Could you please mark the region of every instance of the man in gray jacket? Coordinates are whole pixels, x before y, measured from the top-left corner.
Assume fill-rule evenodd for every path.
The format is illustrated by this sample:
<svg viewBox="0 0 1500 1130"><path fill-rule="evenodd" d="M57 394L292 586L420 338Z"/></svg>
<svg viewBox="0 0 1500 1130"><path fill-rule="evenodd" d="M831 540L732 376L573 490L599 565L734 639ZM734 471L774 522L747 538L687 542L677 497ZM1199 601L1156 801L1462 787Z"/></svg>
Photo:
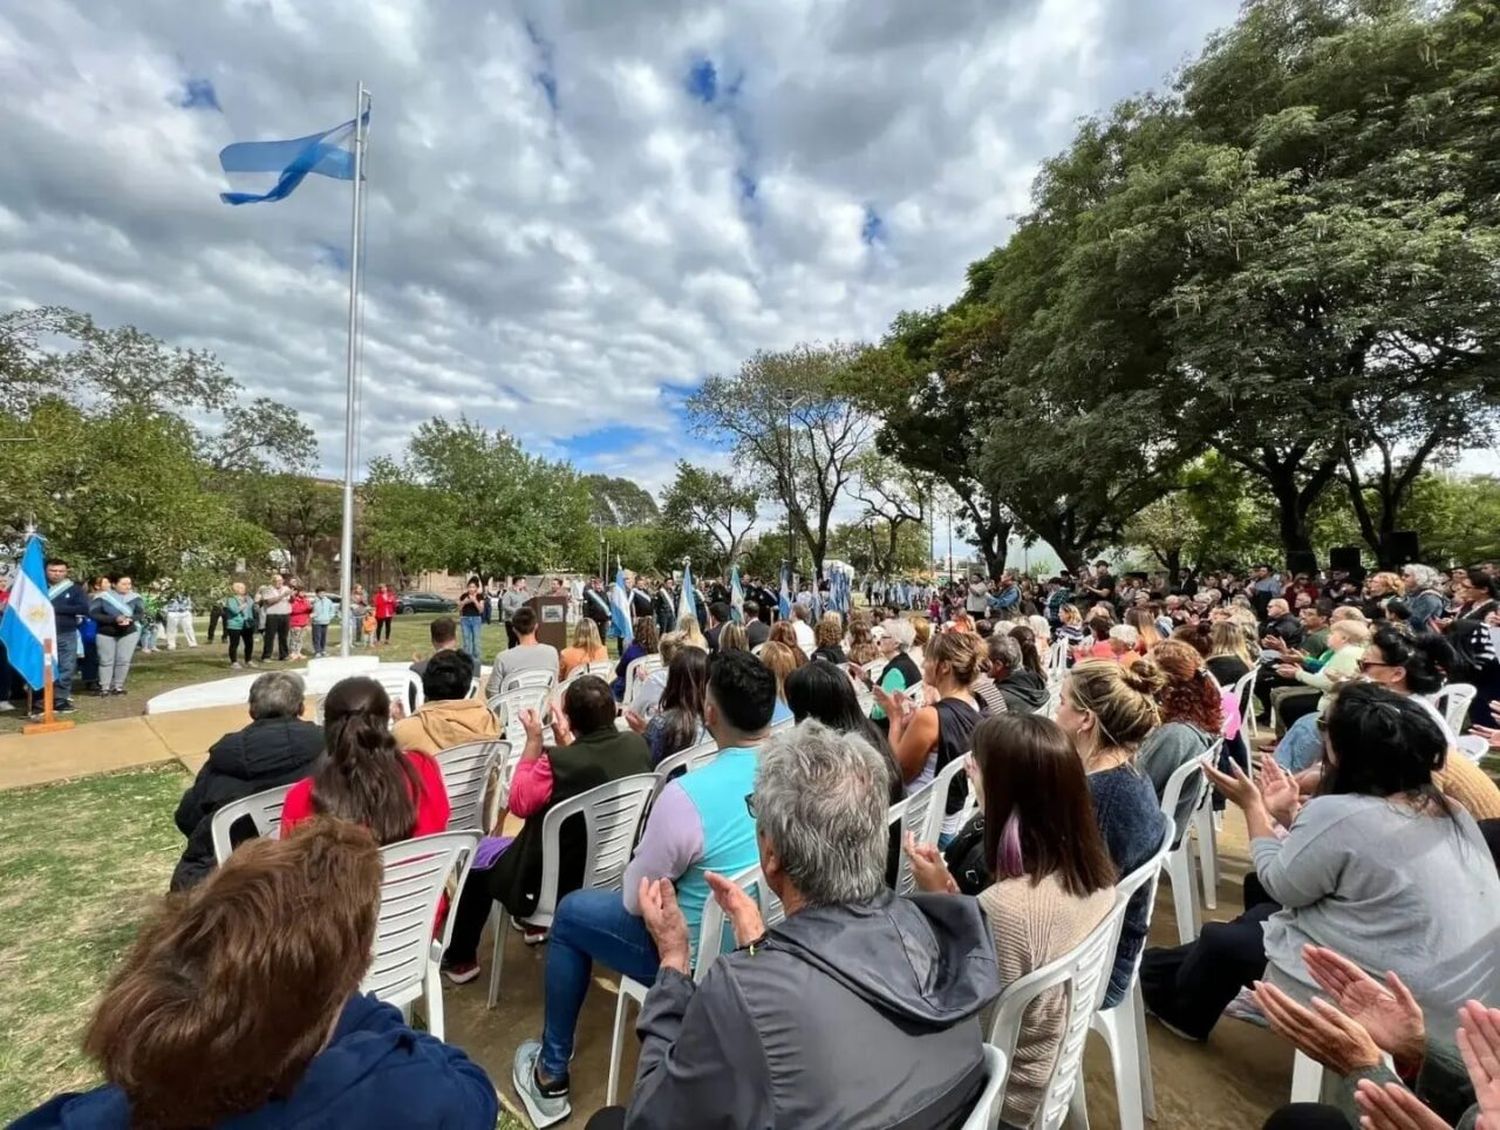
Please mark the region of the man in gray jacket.
<svg viewBox="0 0 1500 1130"><path fill-rule="evenodd" d="M808 721L763 746L753 794L745 800L755 814L762 873L786 910L787 918L766 931L755 902L724 877L708 876L741 948L720 957L699 984L690 977L688 933L669 881L641 880L642 913L661 955L661 969L645 1000L638 1026L642 1047L631 1105L614 1123L634 1128L679 1127L906 1127L930 1130L961 1126L986 1082L978 1014L1001 990L991 938L975 900L949 896L895 897L886 886L888 777L885 762L865 740Z"/></svg>

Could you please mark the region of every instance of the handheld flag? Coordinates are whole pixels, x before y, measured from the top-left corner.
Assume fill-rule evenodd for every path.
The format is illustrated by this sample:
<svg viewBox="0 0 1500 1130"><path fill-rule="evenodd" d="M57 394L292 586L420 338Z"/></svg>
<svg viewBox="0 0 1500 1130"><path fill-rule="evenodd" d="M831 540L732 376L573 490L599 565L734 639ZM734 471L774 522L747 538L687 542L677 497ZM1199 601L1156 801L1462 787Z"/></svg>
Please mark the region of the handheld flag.
<svg viewBox="0 0 1500 1130"><path fill-rule="evenodd" d="M328 130L292 140L234 143L221 150L219 157L223 172L279 172L278 182L268 192L260 194L233 192L219 194L224 203L234 205L281 200L292 193L309 173L343 180L352 180L354 176L354 154L345 145L354 137L355 119ZM364 117L367 126L370 113L366 110Z"/></svg>
<svg viewBox="0 0 1500 1130"><path fill-rule="evenodd" d="M781 572L778 608L779 617L784 620L790 620L792 613L792 604L790 588L791 583L790 576L790 565L784 562Z"/></svg>
<svg viewBox="0 0 1500 1130"><path fill-rule="evenodd" d="M57 648L56 622L46 577L41 537L34 535L28 541L4 613L0 618L0 642L4 643L10 665L35 690L43 690L46 679L45 657L49 650L55 657Z"/></svg>
<svg viewBox="0 0 1500 1130"><path fill-rule="evenodd" d="M622 565L617 565L617 573L609 594L612 632L622 641L622 648L633 641L633 631L631 609L631 597L627 590L625 574Z"/></svg>
<svg viewBox="0 0 1500 1130"><path fill-rule="evenodd" d="M697 617L693 580L689 560L684 559L683 576L677 611L677 617L679 621L685 616Z"/></svg>
<svg viewBox="0 0 1500 1130"><path fill-rule="evenodd" d="M736 564L732 569L730 588L730 601L732 613L732 621L737 624L745 622L743 608L745 600L738 567Z"/></svg>

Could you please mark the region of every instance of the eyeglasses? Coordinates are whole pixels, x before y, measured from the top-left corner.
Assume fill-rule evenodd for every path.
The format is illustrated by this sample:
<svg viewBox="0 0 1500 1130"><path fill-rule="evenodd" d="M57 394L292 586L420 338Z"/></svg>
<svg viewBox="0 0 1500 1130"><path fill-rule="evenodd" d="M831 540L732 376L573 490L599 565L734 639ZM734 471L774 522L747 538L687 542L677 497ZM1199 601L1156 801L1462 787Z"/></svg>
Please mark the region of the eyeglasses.
<svg viewBox="0 0 1500 1130"><path fill-rule="evenodd" d="M1378 661L1362 660L1358 662L1358 669L1363 672L1374 668L1387 667L1394 667L1399 665Z"/></svg>
<svg viewBox="0 0 1500 1130"><path fill-rule="evenodd" d="M754 794L746 794L744 799L747 811L752 820L758 820Z"/></svg>

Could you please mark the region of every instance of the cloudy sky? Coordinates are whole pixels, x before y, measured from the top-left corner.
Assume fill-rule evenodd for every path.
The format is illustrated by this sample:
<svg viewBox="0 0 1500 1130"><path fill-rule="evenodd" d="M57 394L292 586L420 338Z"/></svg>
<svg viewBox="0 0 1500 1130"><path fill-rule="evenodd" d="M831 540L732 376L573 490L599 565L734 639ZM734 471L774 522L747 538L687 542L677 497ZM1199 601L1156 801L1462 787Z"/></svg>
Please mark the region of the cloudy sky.
<svg viewBox="0 0 1500 1130"><path fill-rule="evenodd" d="M436 413L509 428L531 448L658 489L676 458L722 459L681 430L680 399L708 373L730 370L757 348L877 337L897 311L952 300L968 263L1005 238L1040 159L1068 144L1077 118L1163 81L1214 29L1233 20L1239 0L770 0L723 5L676 0L474 4L468 0L52 0L0 7L0 309L57 302L217 353L246 388L296 404L318 428L325 471L341 472L349 184L313 177L285 202L227 208L216 153L228 142L305 135L350 118L358 79L373 89L362 457L396 451L415 424ZM232 188L262 192L275 177L235 175Z"/></svg>

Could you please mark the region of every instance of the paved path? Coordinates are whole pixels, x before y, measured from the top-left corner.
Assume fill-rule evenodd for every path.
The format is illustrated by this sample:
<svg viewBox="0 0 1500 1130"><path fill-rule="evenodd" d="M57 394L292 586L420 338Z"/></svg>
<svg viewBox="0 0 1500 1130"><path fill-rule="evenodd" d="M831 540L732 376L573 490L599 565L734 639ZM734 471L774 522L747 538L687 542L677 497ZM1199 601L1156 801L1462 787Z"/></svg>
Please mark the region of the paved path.
<svg viewBox="0 0 1500 1130"><path fill-rule="evenodd" d="M249 718L244 706L229 706L87 723L63 732L31 736L16 733L0 735L0 790L32 786L98 774L179 761L189 772L195 772L206 758L208 747L222 735L245 725Z"/></svg>

